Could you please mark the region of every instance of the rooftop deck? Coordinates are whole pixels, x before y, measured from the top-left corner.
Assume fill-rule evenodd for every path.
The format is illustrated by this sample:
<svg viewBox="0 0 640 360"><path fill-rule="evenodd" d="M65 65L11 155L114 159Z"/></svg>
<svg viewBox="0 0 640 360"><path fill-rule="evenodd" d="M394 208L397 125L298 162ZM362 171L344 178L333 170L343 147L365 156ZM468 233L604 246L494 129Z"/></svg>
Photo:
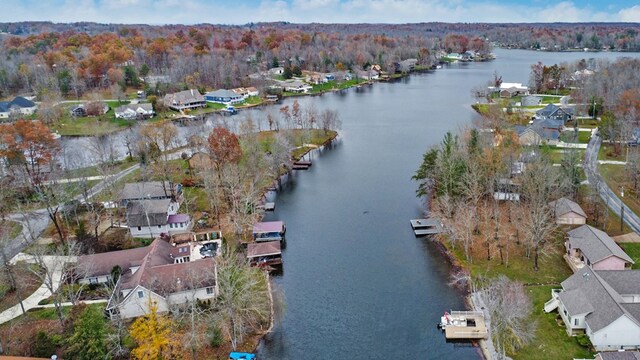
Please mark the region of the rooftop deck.
<svg viewBox="0 0 640 360"><path fill-rule="evenodd" d="M488 331L485 324L484 314L482 312L466 311L452 311L449 317L449 323L444 328L445 335L446 339L485 339L488 335Z"/></svg>

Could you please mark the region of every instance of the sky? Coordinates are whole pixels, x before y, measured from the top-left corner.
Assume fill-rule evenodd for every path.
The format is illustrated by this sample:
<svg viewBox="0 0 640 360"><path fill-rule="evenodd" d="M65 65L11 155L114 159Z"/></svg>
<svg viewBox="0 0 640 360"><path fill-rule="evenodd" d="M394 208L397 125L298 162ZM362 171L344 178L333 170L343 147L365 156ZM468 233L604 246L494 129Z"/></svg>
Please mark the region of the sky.
<svg viewBox="0 0 640 360"><path fill-rule="evenodd" d="M323 0L2 0L3 10L0 14L0 22L33 21L71 22L86 21L103 23L146 24L192 24L201 23L224 24L245 24L251 22L285 21L297 23L406 23L439 21L444 22L490 22L494 23L517 22L640 22L640 3L636 0L590 0L582 1L540 0Z"/></svg>

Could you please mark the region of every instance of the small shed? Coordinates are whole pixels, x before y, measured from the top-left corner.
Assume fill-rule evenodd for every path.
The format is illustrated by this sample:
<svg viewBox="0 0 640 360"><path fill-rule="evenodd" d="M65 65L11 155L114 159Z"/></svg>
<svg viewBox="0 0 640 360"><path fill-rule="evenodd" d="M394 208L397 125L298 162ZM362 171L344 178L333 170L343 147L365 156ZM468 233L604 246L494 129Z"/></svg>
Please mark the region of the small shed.
<svg viewBox="0 0 640 360"><path fill-rule="evenodd" d="M280 241L284 240L286 229L284 222L280 221L271 221L269 222L259 222L254 224L253 229L253 235L255 242Z"/></svg>
<svg viewBox="0 0 640 360"><path fill-rule="evenodd" d="M556 223L560 225L584 225L586 222L587 216L583 209L580 206L580 205L566 198L562 197L548 204L549 208L553 211L556 219Z"/></svg>

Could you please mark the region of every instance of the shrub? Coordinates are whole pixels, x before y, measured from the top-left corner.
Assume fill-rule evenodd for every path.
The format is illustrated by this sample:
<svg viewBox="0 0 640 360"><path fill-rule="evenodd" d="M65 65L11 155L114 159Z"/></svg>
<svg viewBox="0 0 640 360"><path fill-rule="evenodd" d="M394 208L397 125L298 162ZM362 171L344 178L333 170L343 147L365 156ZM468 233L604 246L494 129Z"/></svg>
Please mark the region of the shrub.
<svg viewBox="0 0 640 360"><path fill-rule="evenodd" d="M592 346L592 344L589 338L586 334L581 334L576 336L576 341L577 339L578 344L584 347L591 348Z"/></svg>
<svg viewBox="0 0 640 360"><path fill-rule="evenodd" d="M217 324L212 324L208 326L206 335L207 339L207 342L213 347L217 347L221 346L224 342L224 340L221 329L220 328Z"/></svg>
<svg viewBox="0 0 640 360"><path fill-rule="evenodd" d="M49 335L47 332L41 330L38 331L32 344L32 355L38 357L50 358L54 354L61 343L61 339L60 335L54 334Z"/></svg>

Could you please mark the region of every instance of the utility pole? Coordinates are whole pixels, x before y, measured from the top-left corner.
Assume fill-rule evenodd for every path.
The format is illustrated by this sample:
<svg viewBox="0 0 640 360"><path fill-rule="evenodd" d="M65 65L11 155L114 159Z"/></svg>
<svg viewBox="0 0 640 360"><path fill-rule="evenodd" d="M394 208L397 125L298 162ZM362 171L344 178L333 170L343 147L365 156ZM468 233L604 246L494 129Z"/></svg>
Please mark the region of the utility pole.
<svg viewBox="0 0 640 360"><path fill-rule="evenodd" d="M624 212L625 206L623 201L624 195L624 189L622 186L621 191L621 216L620 227L620 231L623 231L624 217Z"/></svg>

